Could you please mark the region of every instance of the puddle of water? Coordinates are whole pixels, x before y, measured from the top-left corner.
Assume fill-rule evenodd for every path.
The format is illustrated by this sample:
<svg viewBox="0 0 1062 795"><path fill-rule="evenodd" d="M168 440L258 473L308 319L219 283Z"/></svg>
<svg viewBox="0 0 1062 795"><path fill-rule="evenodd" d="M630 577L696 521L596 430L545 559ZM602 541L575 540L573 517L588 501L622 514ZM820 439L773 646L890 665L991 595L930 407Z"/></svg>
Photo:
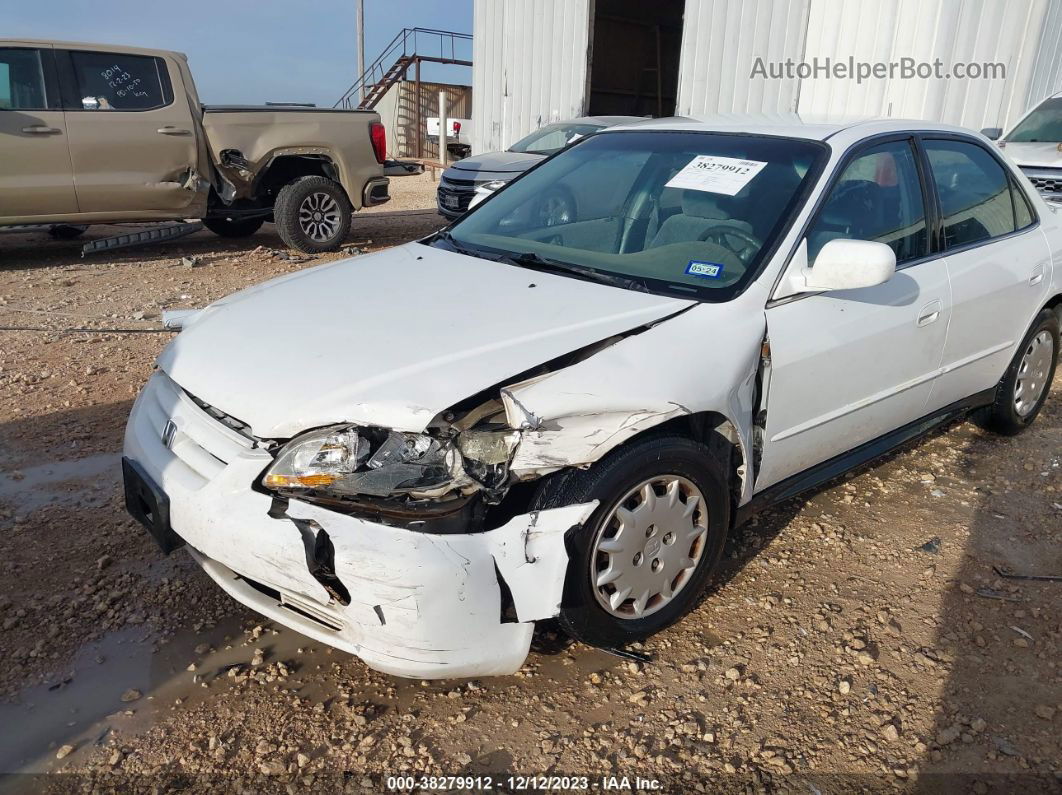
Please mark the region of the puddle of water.
<svg viewBox="0 0 1062 795"><path fill-rule="evenodd" d="M10 503L17 513L27 513L49 505L64 504L78 504L90 506L102 505L113 495L121 477L121 455L107 453L74 460L52 462L20 470L21 477L17 478L10 472L0 473L0 499Z"/></svg>
<svg viewBox="0 0 1062 795"><path fill-rule="evenodd" d="M180 709L192 706L233 685L227 675L230 665L249 665L255 646L264 649L266 663L276 660L292 661L296 671L282 684L299 689L299 671L313 671L326 653L319 645L293 631L281 630L273 635L268 623L237 617L201 633L185 631L162 643L153 631L143 627L115 632L79 650L71 667L75 674L54 691L44 684L22 691L16 703L0 704L0 726L19 728L17 732L8 732L0 746L0 774L53 772L104 742L113 732L121 737L142 732L171 715L179 698ZM241 626L260 623L268 629L257 641L250 641ZM65 744L75 745L75 751L64 761L55 760L55 750ZM143 693L136 701L122 703L121 695L132 688ZM202 655L194 653L196 645L209 644L212 650ZM186 670L191 661L198 665L195 672Z"/></svg>

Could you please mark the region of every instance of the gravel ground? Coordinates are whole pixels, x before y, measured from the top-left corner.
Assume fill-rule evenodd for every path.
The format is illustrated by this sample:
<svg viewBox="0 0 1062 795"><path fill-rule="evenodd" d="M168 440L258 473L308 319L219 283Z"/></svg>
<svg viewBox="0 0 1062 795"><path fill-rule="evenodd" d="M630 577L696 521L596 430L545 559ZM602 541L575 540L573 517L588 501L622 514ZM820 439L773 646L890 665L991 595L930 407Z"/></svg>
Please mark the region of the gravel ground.
<svg viewBox="0 0 1062 795"><path fill-rule="evenodd" d="M659 781L662 791L987 791L1062 790L1062 583L1004 579L993 568L1062 575L1062 396L1058 385L1035 426L1021 437L1001 439L961 422L855 476L762 515L732 536L720 582L691 616L645 644L649 664L623 660L564 640L543 626L526 666L514 677L414 683L371 672L358 660L261 620L220 592L183 552L166 558L123 511L116 465L128 408L170 334L156 331L162 309L197 306L252 283L345 255L309 257L286 251L269 226L247 241L226 241L203 232L172 244L80 259L79 246L38 235L0 235L0 462L0 693L0 772L75 772L78 776L23 780L37 787L219 786L281 791L290 786L385 792L389 775L491 775L507 790L521 787L502 775L588 774L591 789L605 789L610 777ZM434 184L427 176L393 181L394 202L355 217L350 250L372 250L422 236L443 224L432 210Z"/></svg>

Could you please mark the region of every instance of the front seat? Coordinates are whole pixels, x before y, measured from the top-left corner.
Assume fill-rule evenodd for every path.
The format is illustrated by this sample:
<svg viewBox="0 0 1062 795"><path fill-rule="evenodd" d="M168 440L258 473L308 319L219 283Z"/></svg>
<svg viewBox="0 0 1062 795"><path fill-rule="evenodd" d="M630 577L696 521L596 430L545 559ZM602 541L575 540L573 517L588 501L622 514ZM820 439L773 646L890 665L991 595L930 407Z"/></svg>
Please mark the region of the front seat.
<svg viewBox="0 0 1062 795"><path fill-rule="evenodd" d="M734 219L724 203L731 198L708 192L690 189L686 189L682 193L680 213L671 216L662 223L650 242L649 249L674 243L698 241L703 233L713 227L721 226L734 228L747 234L753 234L753 227L748 222Z"/></svg>

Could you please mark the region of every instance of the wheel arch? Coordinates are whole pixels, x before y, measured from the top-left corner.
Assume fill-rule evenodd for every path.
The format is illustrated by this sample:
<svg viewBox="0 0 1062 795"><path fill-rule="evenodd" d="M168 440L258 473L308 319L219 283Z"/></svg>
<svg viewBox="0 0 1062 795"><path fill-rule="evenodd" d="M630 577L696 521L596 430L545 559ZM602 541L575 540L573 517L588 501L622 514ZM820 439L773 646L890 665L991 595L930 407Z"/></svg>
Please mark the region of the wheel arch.
<svg viewBox="0 0 1062 795"><path fill-rule="evenodd" d="M349 191L344 185L338 164L327 150L309 153L289 150L278 150L272 154L266 165L255 178L253 189L253 195L271 205L275 202L276 195L283 186L303 176L322 176L336 183L344 192L349 200L354 204Z"/></svg>
<svg viewBox="0 0 1062 795"><path fill-rule="evenodd" d="M1062 324L1062 293L1058 293L1048 300L1044 307L1045 309L1049 309L1055 312L1059 319L1060 324Z"/></svg>

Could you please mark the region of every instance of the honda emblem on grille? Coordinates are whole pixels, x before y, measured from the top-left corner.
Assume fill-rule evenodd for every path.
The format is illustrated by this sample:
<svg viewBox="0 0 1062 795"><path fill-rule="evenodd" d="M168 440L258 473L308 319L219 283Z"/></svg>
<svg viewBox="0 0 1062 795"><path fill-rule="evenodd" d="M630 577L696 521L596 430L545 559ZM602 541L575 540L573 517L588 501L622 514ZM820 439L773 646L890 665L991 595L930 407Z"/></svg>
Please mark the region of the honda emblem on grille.
<svg viewBox="0 0 1062 795"><path fill-rule="evenodd" d="M173 420L168 420L161 435L162 442L165 447L169 448L177 430L177 426Z"/></svg>

